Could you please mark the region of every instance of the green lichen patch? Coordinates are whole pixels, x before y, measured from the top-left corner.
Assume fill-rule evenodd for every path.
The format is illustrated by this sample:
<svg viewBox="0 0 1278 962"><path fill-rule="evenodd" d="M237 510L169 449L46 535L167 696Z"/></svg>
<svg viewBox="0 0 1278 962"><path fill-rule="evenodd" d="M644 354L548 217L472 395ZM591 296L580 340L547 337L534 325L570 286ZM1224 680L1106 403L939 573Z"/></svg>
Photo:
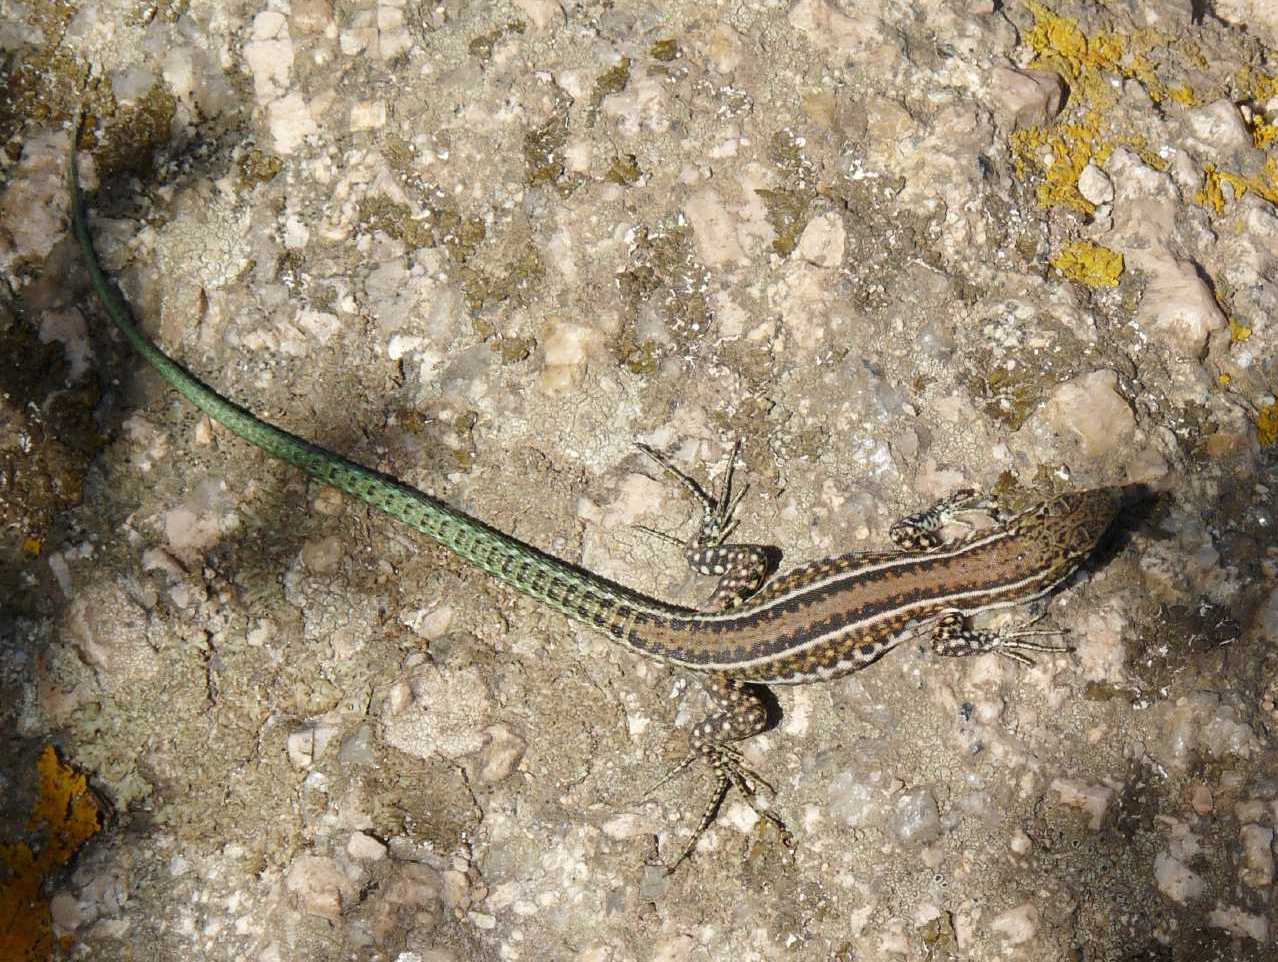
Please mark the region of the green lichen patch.
<svg viewBox="0 0 1278 962"><path fill-rule="evenodd" d="M536 339L526 336L502 336L493 346L503 365L510 365L520 363L528 359L531 355L536 346Z"/></svg>
<svg viewBox="0 0 1278 962"><path fill-rule="evenodd" d="M768 159L781 174L797 188L812 188L815 180L815 167L806 151L806 138L789 128L782 128L774 133L769 142L767 153Z"/></svg>
<svg viewBox="0 0 1278 962"><path fill-rule="evenodd" d="M993 317L985 324L990 333L984 347L976 348L964 355L961 362L965 384L976 405L988 416L1011 430L1018 430L1059 384L1070 380L1100 364L1096 346L1081 341L1065 328L1045 320L1037 323L1033 341L1022 338L1016 326Z"/></svg>
<svg viewBox="0 0 1278 962"><path fill-rule="evenodd" d="M415 216L408 205L395 202L382 195L370 195L361 200L358 209L358 226L363 231L379 231L401 241L410 249L442 246L455 265L464 265L475 255L485 239L487 232L483 219L477 216L463 216L452 202L438 189L428 186L424 190L428 197L423 216Z"/></svg>
<svg viewBox="0 0 1278 962"><path fill-rule="evenodd" d="M586 111L587 124L592 126L597 118L598 113L604 99L609 96L624 90L629 81L632 62L630 58L624 57L614 66L601 74L596 80L592 88Z"/></svg>
<svg viewBox="0 0 1278 962"><path fill-rule="evenodd" d="M486 63L491 60L493 51L496 45L508 36L524 34L527 28L525 22L518 20L511 20L473 38L467 45L468 54Z"/></svg>
<svg viewBox="0 0 1278 962"><path fill-rule="evenodd" d="M655 341L648 339L641 341L636 340L633 330L625 330L618 341L617 349L621 365L631 373L640 376L648 376L656 373L661 353L659 346Z"/></svg>
<svg viewBox="0 0 1278 962"><path fill-rule="evenodd" d="M135 107L117 109L113 118L111 139L94 155L103 171L128 171L143 176L151 173L155 149L168 142L177 105L176 100L162 84L154 84Z"/></svg>
<svg viewBox="0 0 1278 962"><path fill-rule="evenodd" d="M815 191L806 191L775 189L760 189L755 192L763 200L767 219L776 234L770 247L784 258L793 252L808 221L808 212L816 195Z"/></svg>
<svg viewBox="0 0 1278 962"><path fill-rule="evenodd" d="M774 189L761 189L756 192L764 203L767 218L776 235L771 245L774 251L784 257L794 250L810 216L812 204L816 197L814 166L804 151L805 142L802 137L788 127L776 132L770 140L767 155L769 160L781 176L782 185Z"/></svg>
<svg viewBox="0 0 1278 962"><path fill-rule="evenodd" d="M1025 368L1000 366L979 367L968 380L968 392L977 400L986 415L1014 430L1018 430L1043 400L1051 383Z"/></svg>
<svg viewBox="0 0 1278 962"><path fill-rule="evenodd" d="M61 343L42 343L33 329L6 307L0 306L0 356L11 360L0 366L0 420L7 428L0 436L0 528L7 533L0 545L0 592L13 610L28 611L48 600L47 593L33 580L23 577L31 562L41 555L58 515L81 502L84 477L89 464L106 442L97 430L93 412L101 393L92 379L66 387L67 365Z"/></svg>
<svg viewBox="0 0 1278 962"><path fill-rule="evenodd" d="M464 297L469 308L476 313L487 310L509 299L521 306L526 306L531 300L538 283L545 276L545 266L539 254L531 245L523 245L513 256L495 269L484 269L472 263L464 265L460 272Z"/></svg>
<svg viewBox="0 0 1278 962"><path fill-rule="evenodd" d="M1 73L5 93L0 98L0 139L11 162L17 162L22 150L21 133L27 125L50 127L71 116L83 88L87 72L66 47L55 42L47 42L44 46L7 55ZM69 21L76 11L76 5L71 3L34 4L27 12L27 22L49 40L64 36Z"/></svg>
<svg viewBox="0 0 1278 962"><path fill-rule="evenodd" d="M938 215L889 202L904 188L904 177L875 177L839 177L828 188L828 199L847 224L856 226L846 231L846 247L840 275L849 283L849 292L863 307L882 308L900 295L894 288L919 258L941 269L935 245Z"/></svg>
<svg viewBox="0 0 1278 962"><path fill-rule="evenodd" d="M585 180L584 175L566 171L564 149L569 137L570 102L566 95L561 95L553 113L544 123L526 132L524 136L523 151L526 167L525 181L530 187L545 186L553 187L562 197L569 197Z"/></svg>
<svg viewBox="0 0 1278 962"><path fill-rule="evenodd" d="M476 216L463 217L454 210L439 208L432 211L437 241L442 243L453 261L458 264L465 264L473 257L487 236L487 231L483 220Z"/></svg>
<svg viewBox="0 0 1278 962"><path fill-rule="evenodd" d="M649 56L660 62L667 63L673 61L678 57L680 52L676 39L670 38L655 42L649 49Z"/></svg>
<svg viewBox="0 0 1278 962"><path fill-rule="evenodd" d="M430 247L438 243L437 232L438 226L435 222L416 219L407 205L394 202L383 196L370 195L362 199L358 208L358 223L361 230L370 232L379 231L404 242L409 248Z"/></svg>
<svg viewBox="0 0 1278 962"><path fill-rule="evenodd" d="M708 299L709 271L698 261L691 229L682 216L657 226L640 229L635 241L631 266L619 275L618 281L628 321L619 344L618 355L627 368L647 370L668 350L680 352L691 344L701 341L711 330L713 318ZM665 344L636 334L641 318L655 313L663 321L663 333L670 339Z"/></svg>
<svg viewBox="0 0 1278 962"><path fill-rule="evenodd" d="M259 148L254 147L242 155L239 160L239 168L241 177L247 186L251 186L268 182L276 177L283 168L283 161L276 155L266 153Z"/></svg>
<svg viewBox="0 0 1278 962"><path fill-rule="evenodd" d="M640 180L642 174L634 154L626 154L615 157L605 177L607 181L624 186L632 186Z"/></svg>
<svg viewBox="0 0 1278 962"><path fill-rule="evenodd" d="M520 363L530 357L536 346L536 340L532 337L504 332L492 316L480 315L472 318L472 329L479 338L487 343L490 349L500 360L503 365L510 365Z"/></svg>

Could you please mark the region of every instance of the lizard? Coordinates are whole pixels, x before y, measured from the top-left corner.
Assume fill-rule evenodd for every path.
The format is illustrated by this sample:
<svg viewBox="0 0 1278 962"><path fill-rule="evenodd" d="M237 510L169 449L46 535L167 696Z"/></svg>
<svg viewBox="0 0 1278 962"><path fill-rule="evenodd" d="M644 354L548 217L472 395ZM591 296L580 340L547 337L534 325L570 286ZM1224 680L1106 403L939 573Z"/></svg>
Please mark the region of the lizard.
<svg viewBox="0 0 1278 962"><path fill-rule="evenodd" d="M970 619L981 612L1028 603L1045 596L1071 578L1090 556L1122 506L1121 488L1080 489L1037 500L1016 513L1005 512L996 500L966 488L890 526L894 550L853 553L805 564L773 579L767 547L729 542L740 494L730 492L735 450L720 495L711 496L667 457L641 444L640 448L680 482L701 507L701 524L684 546L685 560L695 571L720 578L708 604L700 609L669 603L628 588L515 539L421 491L273 425L217 392L166 354L145 335L96 258L78 176L76 132L73 136L67 173L71 226L98 302L130 345L172 388L232 434L420 532L505 585L602 634L628 651L698 676L712 706L711 713L691 729L688 753L650 792L698 760L709 764L715 783L708 805L669 872L688 859L734 786L778 830L788 849L794 842L783 821L759 801L757 787L772 787L747 766L738 744L768 728L765 686L821 682L863 669L902 642L930 629L930 647L939 656L965 656L991 652L1031 664L1027 651L1068 652L1070 647L1033 640L1032 636L1065 633L1026 625L998 630L976 630ZM984 513L992 523L977 529L963 520L967 513ZM962 537L945 538L944 529L957 522L972 529Z"/></svg>

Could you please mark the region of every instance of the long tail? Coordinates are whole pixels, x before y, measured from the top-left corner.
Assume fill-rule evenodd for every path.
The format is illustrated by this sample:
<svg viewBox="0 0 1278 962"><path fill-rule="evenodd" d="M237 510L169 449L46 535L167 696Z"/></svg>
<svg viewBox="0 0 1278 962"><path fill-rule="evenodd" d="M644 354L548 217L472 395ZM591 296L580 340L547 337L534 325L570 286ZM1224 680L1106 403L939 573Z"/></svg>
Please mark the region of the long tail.
<svg viewBox="0 0 1278 962"><path fill-rule="evenodd" d="M629 626L635 613L679 616L690 612L634 592L546 554L492 528L395 479L333 453L265 421L216 392L156 347L137 326L125 301L103 272L97 260L85 215L79 183L75 135L73 139L68 166L71 222L99 303L130 343L167 383L207 415L249 443L413 527L502 582L575 619L594 626L629 644Z"/></svg>

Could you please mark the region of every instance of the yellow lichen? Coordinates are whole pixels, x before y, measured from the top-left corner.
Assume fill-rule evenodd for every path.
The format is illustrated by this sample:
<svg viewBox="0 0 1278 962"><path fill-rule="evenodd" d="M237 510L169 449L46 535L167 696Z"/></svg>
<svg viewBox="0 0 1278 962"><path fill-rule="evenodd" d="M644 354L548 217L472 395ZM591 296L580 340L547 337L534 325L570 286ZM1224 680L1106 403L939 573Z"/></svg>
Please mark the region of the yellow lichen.
<svg viewBox="0 0 1278 962"><path fill-rule="evenodd" d="M1254 146L1266 154L1265 164L1261 172L1248 175L1222 169L1213 163L1204 166L1204 185L1195 195L1195 201L1202 206L1211 208L1216 214L1222 214L1230 200L1239 200L1249 192L1278 207L1278 122L1266 116L1260 106L1278 95L1278 75L1269 75L1248 66L1240 69L1235 77L1238 100L1248 105L1247 124ZM1223 188L1229 186L1232 196L1228 196Z"/></svg>
<svg viewBox="0 0 1278 962"><path fill-rule="evenodd" d="M1273 403L1261 409L1257 416L1256 422L1258 442L1263 446L1271 446L1278 442L1278 403Z"/></svg>
<svg viewBox="0 0 1278 962"><path fill-rule="evenodd" d="M1211 208L1217 214L1222 214L1229 199L1239 200L1250 191L1273 204L1278 204L1278 157L1271 155L1267 160L1262 176L1244 177L1238 174L1220 169L1214 164L1207 164L1204 169L1204 186L1195 194L1194 201L1202 206ZM1231 188L1232 198L1227 197L1224 191L1224 184Z"/></svg>
<svg viewBox="0 0 1278 962"><path fill-rule="evenodd" d="M1232 376L1228 372L1219 374L1218 379L1218 383L1223 387L1228 387L1232 382Z"/></svg>
<svg viewBox="0 0 1278 962"><path fill-rule="evenodd" d="M1129 35L1106 32L1088 35L1072 20L1060 16L1037 0L1024 0L1036 22L1025 38L1035 54L1033 66L1057 71L1070 86L1072 116L1044 127L1031 127L1014 132L1011 142L1018 176L1024 177L1027 167L1039 168L1043 177L1036 194L1041 207L1063 206L1089 215L1096 209L1077 189L1078 177L1089 162L1103 165L1116 146L1129 146L1149 165L1162 171L1168 164L1146 146L1141 136L1109 129L1105 111L1116 102L1117 89L1111 81L1114 75L1137 80L1155 103L1173 97L1157 73L1149 52L1166 47L1170 39L1153 30L1142 30Z"/></svg>
<svg viewBox="0 0 1278 962"><path fill-rule="evenodd" d="M1086 214L1092 214L1096 207L1079 192L1077 186L1079 177L1089 162L1104 163L1112 149L1098 144L1098 132L1090 116L1082 123L1060 124L1048 128L1028 127L1012 134L1012 146L1018 161L1018 171L1023 177L1025 164L1032 163L1041 168L1043 178L1037 189L1037 200L1042 207L1064 206Z"/></svg>
<svg viewBox="0 0 1278 962"><path fill-rule="evenodd" d="M1259 103L1263 103L1278 95L1278 74L1270 75L1262 72L1248 65L1241 68L1236 75L1236 81L1238 88L1246 98Z"/></svg>
<svg viewBox="0 0 1278 962"><path fill-rule="evenodd" d="M1250 119L1249 126L1254 146L1262 150L1266 150L1271 146L1278 142L1278 123L1269 121L1262 114L1254 113Z"/></svg>
<svg viewBox="0 0 1278 962"><path fill-rule="evenodd" d="M0 959L30 962L49 958L54 948L49 906L41 891L45 878L69 861L82 844L100 829L100 814L96 800L89 791L85 777L60 760L52 746L45 748L37 763L38 795L27 824L32 840L0 845L0 861L7 869L7 877L0 884Z"/></svg>
<svg viewBox="0 0 1278 962"><path fill-rule="evenodd" d="M1168 165L1137 135L1114 129L1106 117L1117 96L1116 77L1137 82L1152 101L1170 107L1194 107L1217 95L1204 95L1184 83L1170 84L1158 74L1173 47L1192 62L1204 59L1193 43L1152 29L1088 34L1076 21L1059 15L1039 0L1023 0L1035 21L1026 35L1026 42L1034 52L1033 66L1057 71L1070 87L1070 112L1046 127L1018 130L1012 137L1011 145L1020 178L1032 167L1041 173L1037 199L1043 207L1064 207L1090 215L1095 209L1077 190L1078 177L1089 162L1102 163L1117 145L1131 147L1146 164L1163 171ZM1204 166L1204 183L1195 200L1220 215L1231 201L1249 193L1278 206L1278 121L1259 107L1278 95L1278 77L1244 66L1235 77L1235 100L1251 107L1247 120L1253 144L1266 153L1263 169L1246 173L1222 169L1217 163Z"/></svg>
<svg viewBox="0 0 1278 962"><path fill-rule="evenodd" d="M1249 339L1252 333L1251 328L1231 318L1230 323L1231 341L1238 343L1244 342Z"/></svg>
<svg viewBox="0 0 1278 962"><path fill-rule="evenodd" d="M1051 265L1070 278L1092 287L1116 287L1124 270L1124 263L1122 254L1086 240L1072 242L1051 258Z"/></svg>
<svg viewBox="0 0 1278 962"><path fill-rule="evenodd" d="M1026 6L1035 17L1035 23L1025 40L1035 52L1036 64L1054 69L1066 79L1072 89L1082 87L1084 98L1093 101L1112 98L1112 94L1106 94L1101 79L1102 72L1118 72L1125 52L1125 38L1118 34L1102 33L1089 37L1073 20L1060 16L1037 0L1026 0Z"/></svg>

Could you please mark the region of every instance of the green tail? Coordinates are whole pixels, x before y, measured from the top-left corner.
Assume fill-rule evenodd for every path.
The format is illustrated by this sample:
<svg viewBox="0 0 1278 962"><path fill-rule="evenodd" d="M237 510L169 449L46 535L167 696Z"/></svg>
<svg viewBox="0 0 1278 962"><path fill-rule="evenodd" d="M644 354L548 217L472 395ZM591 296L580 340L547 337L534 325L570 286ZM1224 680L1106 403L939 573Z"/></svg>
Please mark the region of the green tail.
<svg viewBox="0 0 1278 962"><path fill-rule="evenodd" d="M210 417L246 441L428 535L443 546L512 587L574 619L604 629L619 640L630 642L628 624L633 613L680 616L692 613L632 591L545 554L451 508L441 502L390 477L342 457L275 426L217 393L157 348L138 328L125 301L107 278L97 260L83 209L74 136L68 170L72 224L100 304L133 347L171 386Z"/></svg>

